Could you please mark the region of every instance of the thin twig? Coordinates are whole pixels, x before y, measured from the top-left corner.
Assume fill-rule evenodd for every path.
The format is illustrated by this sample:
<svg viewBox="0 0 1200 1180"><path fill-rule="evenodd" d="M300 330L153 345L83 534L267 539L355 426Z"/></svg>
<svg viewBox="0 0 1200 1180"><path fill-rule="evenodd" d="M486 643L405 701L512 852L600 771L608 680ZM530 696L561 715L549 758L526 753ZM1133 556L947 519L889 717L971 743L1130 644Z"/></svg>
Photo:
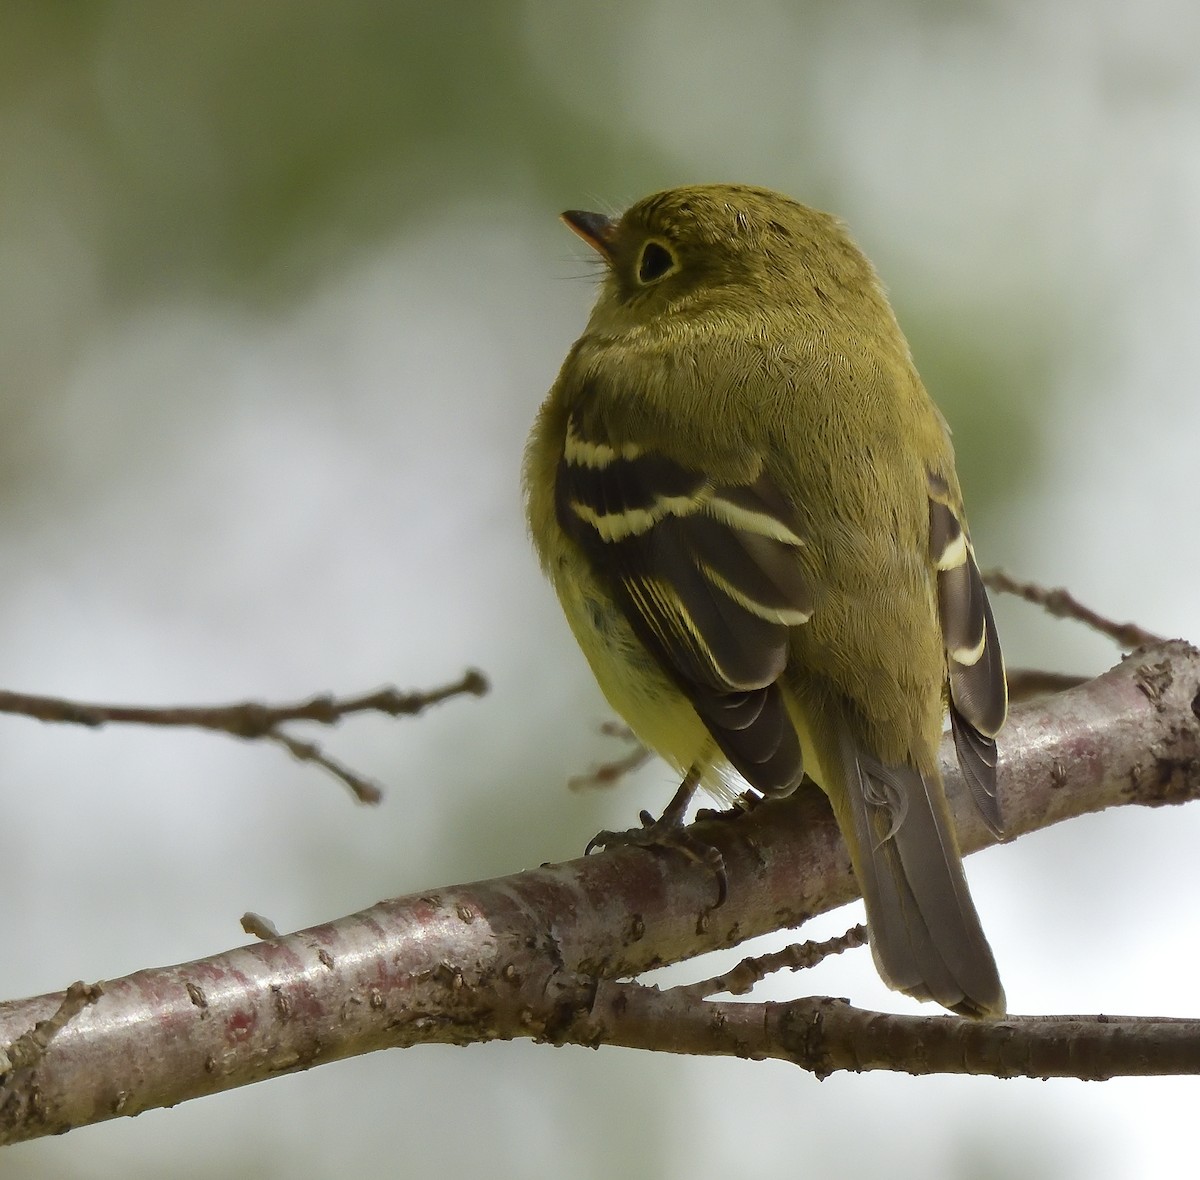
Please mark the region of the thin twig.
<svg viewBox="0 0 1200 1180"><path fill-rule="evenodd" d="M859 923L841 935L822 941L808 941L790 945L778 951L755 957L747 957L726 973L702 981L669 990L682 992L697 1000L721 993L740 995L749 993L756 984L770 974L785 969L796 971L812 968L829 956L865 945L867 941L867 927Z"/></svg>
<svg viewBox="0 0 1200 1180"><path fill-rule="evenodd" d="M651 760L653 753L641 743L629 727L617 721L608 721L601 725L600 732L606 736L618 738L633 745L631 751L622 757L604 762L585 773L573 776L568 781L568 789L577 791L611 787L628 774L632 773Z"/></svg>
<svg viewBox="0 0 1200 1180"><path fill-rule="evenodd" d="M220 731L249 740L265 736L281 724L303 720L330 726L355 713L376 712L391 716L416 715L433 705L460 695L482 696L490 687L482 673L471 668L457 682L424 692L403 692L391 686L352 697L338 698L326 693L303 701L279 705L248 701L219 705L153 707L90 703L0 690L0 711L46 721L98 727L111 723L121 723L199 728Z"/></svg>
<svg viewBox="0 0 1200 1180"><path fill-rule="evenodd" d="M602 763L583 774L572 776L568 781L568 788L573 791L578 791L611 787L626 775L632 773L651 760L653 754L648 748L640 745L623 757Z"/></svg>
<svg viewBox="0 0 1200 1180"><path fill-rule="evenodd" d="M381 788L323 752L316 743L295 738L280 728L284 723L309 722L331 726L352 715L371 712L392 716L415 715L434 705L461 695L481 696L489 690L488 681L480 671L470 668L458 681L427 691L404 692L392 686L341 699L325 693L299 702L276 705L250 701L210 706L144 706L100 704L0 690L0 712L51 722L82 725L95 728L114 723L198 728L227 734L245 740L268 740L285 747L297 760L315 764L346 785L358 801L375 805L383 798Z"/></svg>
<svg viewBox="0 0 1200 1180"><path fill-rule="evenodd" d="M88 984L77 980L67 988L57 1009L51 1016L36 1023L33 1027L6 1046L0 1046L0 1076L13 1070L26 1069L37 1065L44 1056L49 1044L60 1031L85 1008L97 1001L104 992L100 983Z"/></svg>
<svg viewBox="0 0 1200 1180"><path fill-rule="evenodd" d="M347 786L357 801L369 805L376 805L383 799L383 791L381 787L328 755L315 743L295 738L279 729L265 731L262 737L283 746L297 761L314 763Z"/></svg>
<svg viewBox="0 0 1200 1180"><path fill-rule="evenodd" d="M1082 604L1063 588L1045 588L1033 583L1017 581L1000 569L993 569L983 575L985 583L994 590L1015 595L1035 605L1039 605L1049 613L1057 617L1077 620L1110 638L1125 650L1163 642L1164 638L1132 623L1121 623L1108 619Z"/></svg>

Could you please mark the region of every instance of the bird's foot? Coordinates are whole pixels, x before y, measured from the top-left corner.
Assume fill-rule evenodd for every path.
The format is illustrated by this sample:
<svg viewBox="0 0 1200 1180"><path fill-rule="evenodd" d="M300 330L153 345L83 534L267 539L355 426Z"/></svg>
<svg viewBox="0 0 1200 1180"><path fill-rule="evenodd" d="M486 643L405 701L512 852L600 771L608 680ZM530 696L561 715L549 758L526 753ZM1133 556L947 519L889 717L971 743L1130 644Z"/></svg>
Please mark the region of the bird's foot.
<svg viewBox="0 0 1200 1180"><path fill-rule="evenodd" d="M694 770L689 772L668 807L657 820L647 810L640 813L641 827L618 832L602 830L587 844L585 855L602 848L637 847L653 850L661 849L678 851L694 862L707 867L716 880L718 889L717 907L723 905L727 896L727 876L723 856L717 847L693 835L683 824L685 813L698 784L699 774Z"/></svg>

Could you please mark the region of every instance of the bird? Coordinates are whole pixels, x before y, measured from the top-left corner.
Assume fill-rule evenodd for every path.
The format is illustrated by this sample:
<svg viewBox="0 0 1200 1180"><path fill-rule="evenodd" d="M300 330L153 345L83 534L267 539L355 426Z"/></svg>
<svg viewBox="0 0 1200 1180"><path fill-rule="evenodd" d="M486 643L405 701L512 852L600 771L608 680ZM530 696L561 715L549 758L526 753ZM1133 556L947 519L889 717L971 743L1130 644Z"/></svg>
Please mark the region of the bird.
<svg viewBox="0 0 1200 1180"><path fill-rule="evenodd" d="M948 424L926 391L879 278L840 220L771 190L734 183L669 188L640 200L619 216L571 209L561 217L599 256L605 270L594 309L537 414L526 449L523 476L527 517L535 549L599 687L642 742L678 770L682 785L656 828L678 828L698 786L722 797L747 787L763 798L787 795L807 776L827 794L863 894L873 961L888 987L967 1017L999 1018L1007 1011L998 969L969 890L937 760L947 712L959 764L981 818L998 837L1004 829L996 791L997 743L1007 712L1006 677L996 627L968 531Z"/></svg>

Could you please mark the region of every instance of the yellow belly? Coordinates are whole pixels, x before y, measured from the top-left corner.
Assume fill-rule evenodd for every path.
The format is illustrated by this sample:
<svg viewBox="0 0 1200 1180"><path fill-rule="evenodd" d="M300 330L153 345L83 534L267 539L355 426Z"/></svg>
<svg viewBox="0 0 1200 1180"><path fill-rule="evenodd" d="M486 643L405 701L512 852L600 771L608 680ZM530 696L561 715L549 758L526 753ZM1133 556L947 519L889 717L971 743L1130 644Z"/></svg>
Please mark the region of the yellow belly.
<svg viewBox="0 0 1200 1180"><path fill-rule="evenodd" d="M705 726L682 691L665 675L633 631L621 611L600 590L586 565L572 563L571 576L554 576L553 581L566 618L606 699L642 742L673 766L682 775L695 765L702 766L702 786L719 797L727 800L729 769Z"/></svg>

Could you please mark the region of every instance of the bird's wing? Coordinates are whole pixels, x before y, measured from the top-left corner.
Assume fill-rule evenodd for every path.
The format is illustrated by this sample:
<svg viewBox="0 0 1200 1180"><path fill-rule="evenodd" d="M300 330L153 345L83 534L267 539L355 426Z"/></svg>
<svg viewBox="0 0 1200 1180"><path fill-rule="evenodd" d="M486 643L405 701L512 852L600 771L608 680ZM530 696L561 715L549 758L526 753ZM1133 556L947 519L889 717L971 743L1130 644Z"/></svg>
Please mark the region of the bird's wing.
<svg viewBox="0 0 1200 1180"><path fill-rule="evenodd" d="M935 474L929 475L930 555L937 572L937 592L940 620L947 659L951 724L958 760L981 816L997 837L1003 835L1003 824L996 793L997 736L1007 714L1007 688L1004 664L990 604L958 506L947 480Z"/></svg>
<svg viewBox="0 0 1200 1180"><path fill-rule="evenodd" d="M793 510L765 474L740 485L724 484L655 450L584 433L576 420L571 418L555 485L558 524L582 547L597 577L609 586L638 637L693 704L722 751L751 785L764 792L784 792L799 783L803 769L799 741L776 682L787 661L789 628L805 623L812 612L812 594L798 555L804 544Z"/></svg>

